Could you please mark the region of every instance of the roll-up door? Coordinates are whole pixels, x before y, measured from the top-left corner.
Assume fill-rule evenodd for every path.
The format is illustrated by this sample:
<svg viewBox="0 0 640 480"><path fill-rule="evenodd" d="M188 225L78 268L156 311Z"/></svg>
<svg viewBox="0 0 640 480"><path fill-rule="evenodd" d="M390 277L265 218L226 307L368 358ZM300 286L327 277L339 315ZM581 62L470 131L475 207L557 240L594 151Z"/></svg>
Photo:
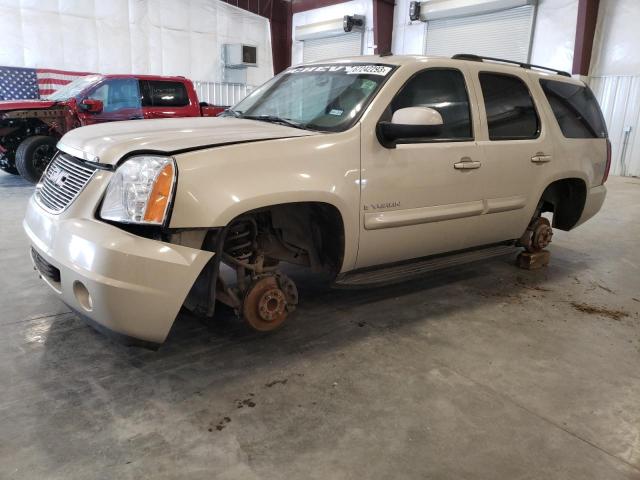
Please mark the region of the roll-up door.
<svg viewBox="0 0 640 480"><path fill-rule="evenodd" d="M352 32L341 35L311 39L303 41L303 62L306 63L324 60L333 58L351 56L358 56L362 54L362 48L363 36L362 32Z"/></svg>
<svg viewBox="0 0 640 480"><path fill-rule="evenodd" d="M460 17L439 19L427 21L425 40L425 55L450 57L455 54L464 53L488 56L523 62L528 62L529 57L534 11L534 6L528 5L522 7L507 9L485 14Z"/></svg>

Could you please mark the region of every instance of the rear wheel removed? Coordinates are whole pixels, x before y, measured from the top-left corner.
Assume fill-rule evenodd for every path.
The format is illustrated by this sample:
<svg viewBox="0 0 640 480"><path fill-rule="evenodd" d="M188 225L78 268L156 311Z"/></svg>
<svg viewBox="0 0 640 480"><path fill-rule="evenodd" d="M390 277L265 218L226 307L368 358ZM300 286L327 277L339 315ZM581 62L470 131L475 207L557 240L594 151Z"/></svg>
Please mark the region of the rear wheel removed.
<svg viewBox="0 0 640 480"><path fill-rule="evenodd" d="M518 245L526 249L519 254L516 261L516 265L522 269L531 270L535 270L547 266L550 259L550 253L546 248L551 242L553 231L548 219L537 215L530 223L527 229L520 239Z"/></svg>
<svg viewBox="0 0 640 480"><path fill-rule="evenodd" d="M538 217L532 221L519 241L520 245L524 247L527 252L532 253L536 253L545 249L551 242L553 234L552 228L548 219L544 217Z"/></svg>

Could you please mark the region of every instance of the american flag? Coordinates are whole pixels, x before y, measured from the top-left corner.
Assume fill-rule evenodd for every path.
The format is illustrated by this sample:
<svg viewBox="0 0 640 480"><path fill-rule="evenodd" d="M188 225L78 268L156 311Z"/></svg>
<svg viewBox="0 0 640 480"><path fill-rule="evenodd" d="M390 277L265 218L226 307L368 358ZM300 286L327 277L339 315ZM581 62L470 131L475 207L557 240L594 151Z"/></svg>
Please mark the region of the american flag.
<svg viewBox="0 0 640 480"><path fill-rule="evenodd" d="M54 93L55 91L79 77L89 75L91 72L78 72L49 69L40 69L0 66L0 100L38 99Z"/></svg>

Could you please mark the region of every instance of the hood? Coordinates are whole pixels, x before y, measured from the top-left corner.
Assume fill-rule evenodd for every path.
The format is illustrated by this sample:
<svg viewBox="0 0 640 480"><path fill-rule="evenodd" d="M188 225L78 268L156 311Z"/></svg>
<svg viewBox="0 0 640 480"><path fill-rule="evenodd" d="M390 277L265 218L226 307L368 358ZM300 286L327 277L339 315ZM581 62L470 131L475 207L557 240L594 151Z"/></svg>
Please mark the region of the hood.
<svg viewBox="0 0 640 480"><path fill-rule="evenodd" d="M41 109L50 108L57 103L53 101L43 100L15 100L13 101L0 101L0 112L5 111L15 110L34 109Z"/></svg>
<svg viewBox="0 0 640 480"><path fill-rule="evenodd" d="M115 165L123 156L135 151L150 151L168 153L178 153L186 151L213 147L227 144L314 135L319 133L266 122L228 117L192 117L187 118L125 121L95 125L74 129L65 135L58 144L59 149L77 157L91 161Z"/></svg>

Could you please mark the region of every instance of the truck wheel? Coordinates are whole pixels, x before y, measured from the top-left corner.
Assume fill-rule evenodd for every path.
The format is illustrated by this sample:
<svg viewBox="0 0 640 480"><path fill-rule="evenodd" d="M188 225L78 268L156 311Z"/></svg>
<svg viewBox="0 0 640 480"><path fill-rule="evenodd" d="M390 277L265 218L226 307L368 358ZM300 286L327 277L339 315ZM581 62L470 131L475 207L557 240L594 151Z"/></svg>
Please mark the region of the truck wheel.
<svg viewBox="0 0 640 480"><path fill-rule="evenodd" d="M33 136L25 139L18 147L16 153L16 166L20 175L31 183L37 183L55 153L56 139L49 136Z"/></svg>

